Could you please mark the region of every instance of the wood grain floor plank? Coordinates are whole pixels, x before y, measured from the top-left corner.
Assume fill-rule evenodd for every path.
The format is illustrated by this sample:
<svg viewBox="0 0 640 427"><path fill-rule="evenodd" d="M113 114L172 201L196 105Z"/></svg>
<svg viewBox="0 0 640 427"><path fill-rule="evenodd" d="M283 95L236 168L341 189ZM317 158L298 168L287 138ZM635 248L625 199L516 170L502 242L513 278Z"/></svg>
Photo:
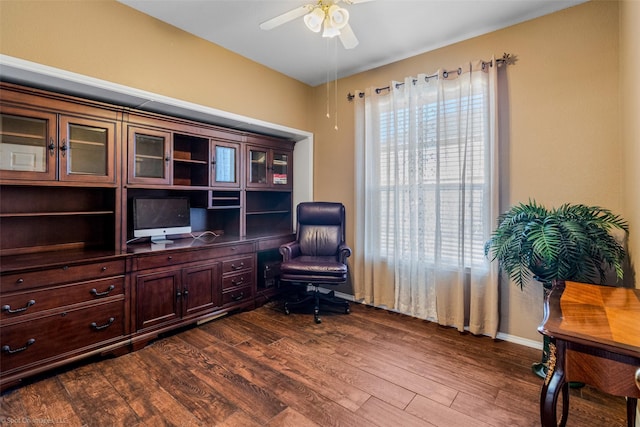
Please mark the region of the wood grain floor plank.
<svg viewBox="0 0 640 427"><path fill-rule="evenodd" d="M484 400L476 396L471 395L460 391L450 408L455 410L472 418L486 423L495 427L511 427L515 426L522 427L538 427L540 423L538 414L514 411L510 408L504 408L496 405L492 402Z"/></svg>
<svg viewBox="0 0 640 427"><path fill-rule="evenodd" d="M186 369L177 368L190 366L188 359L175 354L166 354L162 349L164 344L162 339L148 346L139 353L140 359L145 364L145 372L164 389L168 391L178 402L184 406L200 421L210 425L223 421L238 409L228 401L225 396L212 389L206 383Z"/></svg>
<svg viewBox="0 0 640 427"><path fill-rule="evenodd" d="M54 424L71 425L83 425L82 420L77 416L65 390L57 378L49 378L42 381L42 386L38 388L26 387L22 389L20 395L23 411L21 418L35 425L50 425ZM49 399L50 396L59 396L59 399ZM13 412L4 412L4 407L2 413L9 414ZM5 422L0 422L3 426Z"/></svg>
<svg viewBox="0 0 640 427"><path fill-rule="evenodd" d="M344 364L329 356L312 351L308 351L308 347L303 343L298 343L288 339L281 339L270 346L281 352L303 360L313 369L323 373L327 376L335 378L346 384L350 384L381 400L398 408L404 409L415 395L415 393L384 379L363 370L347 364Z"/></svg>
<svg viewBox="0 0 640 427"><path fill-rule="evenodd" d="M384 426L420 427L433 427L434 425L411 414L398 408L392 406L372 396L358 411L358 414L372 422Z"/></svg>
<svg viewBox="0 0 640 427"><path fill-rule="evenodd" d="M140 359L140 353L132 353L123 356L119 359L112 359L102 362L96 367L122 396L126 397L129 405L141 420L156 422L161 418L166 425L195 426L204 425L185 406L181 404L166 390L161 387L147 372L146 366Z"/></svg>
<svg viewBox="0 0 640 427"><path fill-rule="evenodd" d="M291 408L287 408L267 424L267 427L321 427L321 426L305 417L305 416L296 411Z"/></svg>
<svg viewBox="0 0 640 427"><path fill-rule="evenodd" d="M97 425L132 426L138 425L140 420L122 396L109 382L94 365L86 365L60 374L58 378L68 397L75 413L83 423L90 426Z"/></svg>
<svg viewBox="0 0 640 427"><path fill-rule="evenodd" d="M434 425L440 427L467 427L471 426L478 427L488 427L492 424L488 424L472 416L467 415L449 407L427 398L423 396L418 396L406 407L406 412Z"/></svg>

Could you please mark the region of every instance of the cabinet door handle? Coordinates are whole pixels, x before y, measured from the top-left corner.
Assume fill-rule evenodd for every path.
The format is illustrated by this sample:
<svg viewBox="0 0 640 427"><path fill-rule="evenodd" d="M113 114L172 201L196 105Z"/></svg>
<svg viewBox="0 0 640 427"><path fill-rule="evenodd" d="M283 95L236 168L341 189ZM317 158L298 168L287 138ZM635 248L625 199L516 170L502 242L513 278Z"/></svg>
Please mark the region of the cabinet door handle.
<svg viewBox="0 0 640 427"><path fill-rule="evenodd" d="M244 268L244 263L242 262L241 261L240 265L237 266L234 264L231 265L232 270L239 270L243 268Z"/></svg>
<svg viewBox="0 0 640 427"><path fill-rule="evenodd" d="M67 147L66 143L66 139L63 139L59 148L62 153L63 157L64 156L66 155Z"/></svg>
<svg viewBox="0 0 640 427"><path fill-rule="evenodd" d="M176 298L180 298L182 295L182 294L179 290L176 294Z"/></svg>
<svg viewBox="0 0 640 427"><path fill-rule="evenodd" d="M231 298L234 301L238 301L244 298L244 294L242 291L240 294L236 296L232 295Z"/></svg>
<svg viewBox="0 0 640 427"><path fill-rule="evenodd" d="M171 159L168 153L165 156L165 162L168 162L166 163L170 162Z"/></svg>
<svg viewBox="0 0 640 427"><path fill-rule="evenodd" d="M48 146L49 152L50 152L50 156L53 156L55 153L55 144L53 138L50 138L50 142Z"/></svg>
<svg viewBox="0 0 640 427"><path fill-rule="evenodd" d="M183 296L186 297L188 297L189 293L189 292L186 288L183 292Z"/></svg>
<svg viewBox="0 0 640 427"><path fill-rule="evenodd" d="M94 288L90 290L90 293L94 296L99 297L108 295L109 293L115 289L115 287L114 285L110 285L107 290L103 292L99 292Z"/></svg>
<svg viewBox="0 0 640 427"><path fill-rule="evenodd" d="M26 342L25 346L15 349L11 349L9 345L5 345L1 347L3 352L8 354L12 354L24 351L30 346L34 344L36 340L33 337Z"/></svg>
<svg viewBox="0 0 640 427"><path fill-rule="evenodd" d="M15 309L11 309L10 305L3 305L2 307L2 311L12 314L21 312L25 311L30 307L35 304L35 300L29 300L26 305L26 306L21 308Z"/></svg>
<svg viewBox="0 0 640 427"><path fill-rule="evenodd" d="M98 326L96 322L93 322L89 325L95 330L102 330L112 325L115 320L115 318L114 317L110 317L107 323L103 325Z"/></svg>

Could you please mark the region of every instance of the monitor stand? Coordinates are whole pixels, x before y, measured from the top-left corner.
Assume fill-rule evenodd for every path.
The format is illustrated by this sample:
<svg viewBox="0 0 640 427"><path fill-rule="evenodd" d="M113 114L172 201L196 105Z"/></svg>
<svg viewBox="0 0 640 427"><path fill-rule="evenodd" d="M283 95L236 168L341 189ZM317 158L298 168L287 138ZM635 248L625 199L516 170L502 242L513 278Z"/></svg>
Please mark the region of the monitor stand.
<svg viewBox="0 0 640 427"><path fill-rule="evenodd" d="M173 242L172 240L168 240L165 235L161 235L157 236L151 236L151 238L150 239L152 244L172 244Z"/></svg>

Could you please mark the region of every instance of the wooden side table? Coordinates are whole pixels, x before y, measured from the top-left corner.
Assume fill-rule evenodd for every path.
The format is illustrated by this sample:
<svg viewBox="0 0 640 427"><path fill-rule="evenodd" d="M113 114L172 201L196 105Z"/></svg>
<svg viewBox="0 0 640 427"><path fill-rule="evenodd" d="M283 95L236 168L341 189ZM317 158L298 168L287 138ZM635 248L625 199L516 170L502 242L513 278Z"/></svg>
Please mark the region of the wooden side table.
<svg viewBox="0 0 640 427"><path fill-rule="evenodd" d="M551 339L548 372L541 391L540 407L542 427L565 426L568 415L570 382L581 382L595 387L609 394L627 397L627 413L628 427L635 427L637 400L640 396L640 290L616 287L593 285L567 281L556 284L545 301L544 319L538 330ZM562 393L562 416L558 425L557 412L557 399Z"/></svg>

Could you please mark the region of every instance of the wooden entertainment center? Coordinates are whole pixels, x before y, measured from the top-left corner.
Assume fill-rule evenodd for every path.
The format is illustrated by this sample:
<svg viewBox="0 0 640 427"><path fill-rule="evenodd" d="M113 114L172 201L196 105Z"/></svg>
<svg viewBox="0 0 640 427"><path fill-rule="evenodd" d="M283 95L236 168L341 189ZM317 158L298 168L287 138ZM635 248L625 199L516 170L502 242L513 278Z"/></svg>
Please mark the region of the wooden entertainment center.
<svg viewBox="0 0 640 427"><path fill-rule="evenodd" d="M2 391L36 374L94 355L122 354L142 347L160 334L188 324L205 321L234 310L251 309L263 303L280 291L258 275L259 264L277 262L279 245L293 240L292 164L294 141L282 139L55 93L8 83L0 83L0 381ZM146 238L134 238L133 203L137 198L164 198L188 198L192 233L170 236L173 243L153 244Z"/></svg>

